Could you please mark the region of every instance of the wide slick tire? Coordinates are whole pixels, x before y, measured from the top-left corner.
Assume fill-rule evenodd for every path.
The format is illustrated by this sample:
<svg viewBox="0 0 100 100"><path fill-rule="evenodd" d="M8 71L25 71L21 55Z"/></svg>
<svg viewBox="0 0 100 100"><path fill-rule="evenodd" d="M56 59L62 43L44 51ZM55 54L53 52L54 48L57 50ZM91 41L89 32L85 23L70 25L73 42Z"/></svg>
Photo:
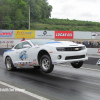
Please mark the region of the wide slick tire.
<svg viewBox="0 0 100 100"><path fill-rule="evenodd" d="M41 70L45 73L49 73L53 71L54 65L53 65L50 57L48 56L50 55L43 55L41 58L40 63L41 61Z"/></svg>
<svg viewBox="0 0 100 100"><path fill-rule="evenodd" d="M12 71L16 69L16 67L14 66L10 57L6 57L5 62L6 69L9 71Z"/></svg>
<svg viewBox="0 0 100 100"><path fill-rule="evenodd" d="M83 61L78 61L80 62L75 62L71 63L72 66L77 69L81 67L82 67L83 63Z"/></svg>

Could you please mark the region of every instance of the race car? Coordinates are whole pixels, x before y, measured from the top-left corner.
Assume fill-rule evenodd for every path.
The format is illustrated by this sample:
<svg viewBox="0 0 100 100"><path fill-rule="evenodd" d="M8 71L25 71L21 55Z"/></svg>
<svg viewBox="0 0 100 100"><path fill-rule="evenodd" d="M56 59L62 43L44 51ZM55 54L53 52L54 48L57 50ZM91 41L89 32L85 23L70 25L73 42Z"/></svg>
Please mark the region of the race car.
<svg viewBox="0 0 100 100"><path fill-rule="evenodd" d="M62 64L68 62L70 62L73 67L76 68L80 68L85 60L88 60L87 50L86 46L81 44L77 44L73 42L69 41L56 41L48 39L29 39L31 40L27 40L20 42L17 44L10 50L5 51L3 55L3 59L7 70L10 71L17 69L15 68L26 66L26 67L33 66L35 68L39 68L45 73L49 73L53 71L54 67L54 65L58 64Z"/></svg>

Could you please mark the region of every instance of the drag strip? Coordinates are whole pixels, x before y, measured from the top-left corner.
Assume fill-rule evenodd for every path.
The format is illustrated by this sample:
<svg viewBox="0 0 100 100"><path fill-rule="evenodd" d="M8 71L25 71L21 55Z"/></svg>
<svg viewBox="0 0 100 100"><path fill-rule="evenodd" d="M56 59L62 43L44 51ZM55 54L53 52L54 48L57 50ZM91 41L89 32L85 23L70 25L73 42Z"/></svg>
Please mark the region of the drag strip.
<svg viewBox="0 0 100 100"><path fill-rule="evenodd" d="M92 70L89 69L87 70L82 68L87 68L97 67L94 65L85 64L82 66L84 67L79 69L75 69L69 65L64 66L62 65L56 65L53 72L49 74L44 74L46 73L41 72L41 70L36 70L32 67L28 68L20 68L15 71L7 71L3 62L2 57L0 57L0 81L5 83L11 86L17 87L23 89L24 89L30 93L35 94L38 96L42 97L46 99L55 100L92 100L97 99L95 100L100 100L100 94L99 96L100 90L100 72L96 71L97 70ZM16 100L19 100L18 97L16 97L16 95L20 95L20 99L22 94L21 93L19 94L16 93L13 95L10 94L12 93L6 94L5 92L0 95L0 99L4 95L10 95L10 97L4 99L11 100L11 97L12 95L13 100L16 98ZM30 100L31 97L26 97ZM22 96L22 100L23 100L23 98ZM35 100L35 98L33 99ZM40 100L42 100L41 98ZM69 66L71 67L68 67Z"/></svg>
<svg viewBox="0 0 100 100"><path fill-rule="evenodd" d="M97 61L99 60L99 58L89 57L88 60L87 60L84 62L85 64L96 65Z"/></svg>

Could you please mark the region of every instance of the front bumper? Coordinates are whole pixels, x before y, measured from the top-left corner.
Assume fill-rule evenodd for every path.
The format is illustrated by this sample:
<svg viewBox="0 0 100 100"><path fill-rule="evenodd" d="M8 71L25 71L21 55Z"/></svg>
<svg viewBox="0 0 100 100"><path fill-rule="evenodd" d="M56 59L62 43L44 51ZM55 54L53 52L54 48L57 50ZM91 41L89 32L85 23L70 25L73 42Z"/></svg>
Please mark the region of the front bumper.
<svg viewBox="0 0 100 100"><path fill-rule="evenodd" d="M88 50L81 50L83 51L79 51L75 52L76 51L72 52L71 51L69 52L58 52L54 54L55 53L50 54L52 60L52 64L57 64L61 63L72 62L83 61L88 60L87 51ZM61 55L61 59L58 59L58 56Z"/></svg>

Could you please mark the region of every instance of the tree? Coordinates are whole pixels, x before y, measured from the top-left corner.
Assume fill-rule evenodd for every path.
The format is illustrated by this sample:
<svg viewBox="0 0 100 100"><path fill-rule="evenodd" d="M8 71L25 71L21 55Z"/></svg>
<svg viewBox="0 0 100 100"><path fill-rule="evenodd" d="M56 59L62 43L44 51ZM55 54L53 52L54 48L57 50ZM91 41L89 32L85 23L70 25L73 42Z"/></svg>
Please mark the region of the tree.
<svg viewBox="0 0 100 100"><path fill-rule="evenodd" d="M24 29L28 28L29 12L29 5L30 7L30 13L31 21L42 21L42 20L50 17L51 16L52 6L48 4L47 0L0 0L0 28L3 29L20 29L24 28Z"/></svg>
<svg viewBox="0 0 100 100"><path fill-rule="evenodd" d="M10 2L11 10L12 14L11 12L11 18L14 24L15 29L21 29L21 27L27 27L28 27L28 7L27 3L22 0L11 0ZM26 26L26 25L27 25L27 26Z"/></svg>
<svg viewBox="0 0 100 100"><path fill-rule="evenodd" d="M10 16L6 16L4 20L5 20L5 22L3 26L3 29L13 29L14 27L11 20Z"/></svg>

